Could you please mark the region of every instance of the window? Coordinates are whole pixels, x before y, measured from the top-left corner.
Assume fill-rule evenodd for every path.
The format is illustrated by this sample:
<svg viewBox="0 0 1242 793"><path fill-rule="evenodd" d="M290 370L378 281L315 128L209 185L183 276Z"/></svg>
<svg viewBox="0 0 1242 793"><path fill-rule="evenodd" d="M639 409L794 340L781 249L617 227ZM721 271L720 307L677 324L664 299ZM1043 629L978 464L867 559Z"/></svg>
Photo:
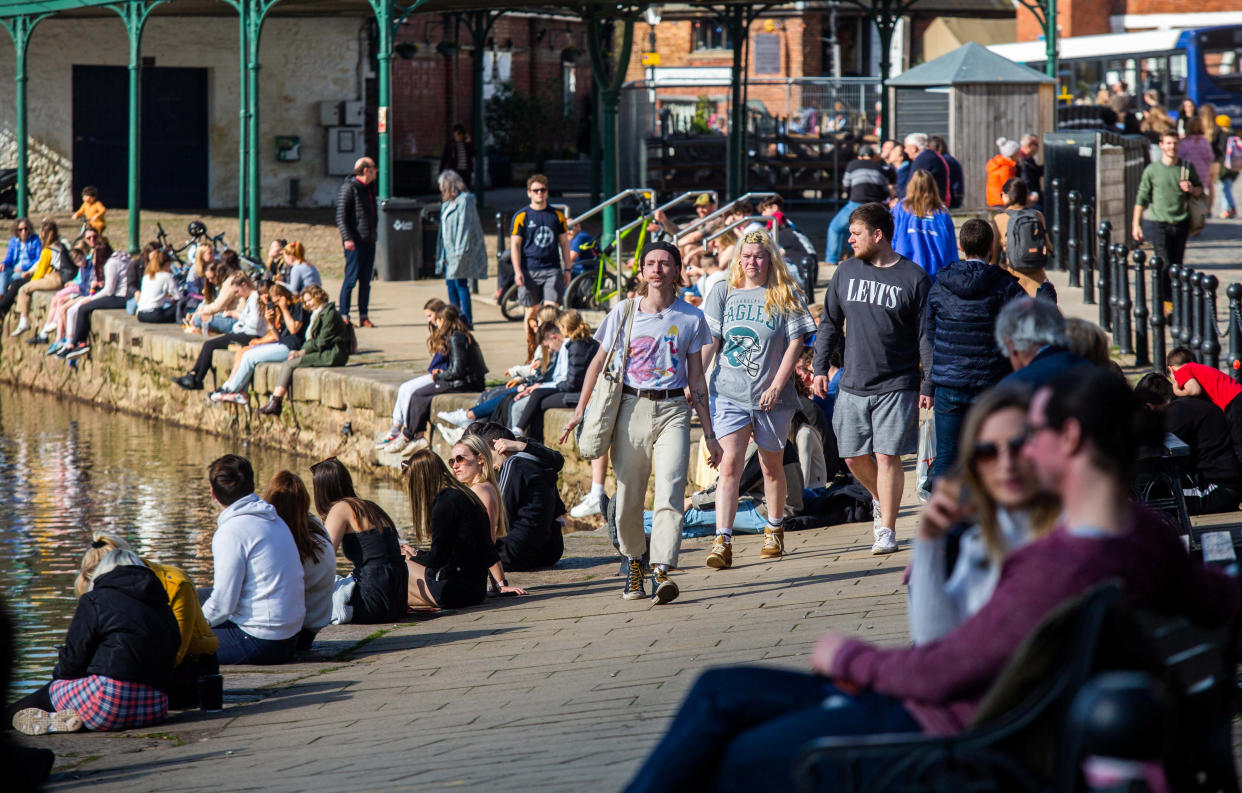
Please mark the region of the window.
<svg viewBox="0 0 1242 793"><path fill-rule="evenodd" d="M732 50L732 43L727 28L721 23L714 20L694 20L693 24L692 37L692 47L694 51L713 50Z"/></svg>

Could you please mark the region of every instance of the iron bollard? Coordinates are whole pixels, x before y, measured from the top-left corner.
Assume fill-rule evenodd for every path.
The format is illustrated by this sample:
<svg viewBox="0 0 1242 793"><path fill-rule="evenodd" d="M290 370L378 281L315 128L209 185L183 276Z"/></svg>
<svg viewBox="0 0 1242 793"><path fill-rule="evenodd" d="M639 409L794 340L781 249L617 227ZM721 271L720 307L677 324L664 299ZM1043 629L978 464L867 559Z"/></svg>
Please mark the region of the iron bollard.
<svg viewBox="0 0 1242 793"><path fill-rule="evenodd" d="M1128 250L1124 244L1117 243L1115 291L1117 298L1114 326L1114 339L1118 344L1119 352L1124 355L1134 355L1133 338L1131 322L1131 311L1132 307L1129 280L1129 271Z"/></svg>
<svg viewBox="0 0 1242 793"><path fill-rule="evenodd" d="M1166 365L1165 327L1163 283L1165 264L1160 256L1154 255L1151 260L1151 281L1152 307L1150 315L1151 335L1151 345L1154 371L1163 373Z"/></svg>
<svg viewBox="0 0 1242 793"><path fill-rule="evenodd" d="M1176 346L1180 329L1181 312L1180 297L1180 265L1176 263L1169 263L1167 267L1167 279L1162 282L1162 290L1166 282L1169 286L1168 292L1164 296L1171 304L1168 326L1168 332L1174 346Z"/></svg>
<svg viewBox="0 0 1242 793"><path fill-rule="evenodd" d="M1078 191L1069 191L1067 198L1067 215L1064 221L1065 237L1065 258L1059 263L1060 269L1067 269L1076 265L1079 253L1078 215L1079 195Z"/></svg>
<svg viewBox="0 0 1242 793"><path fill-rule="evenodd" d="M1051 192L1051 206L1052 214L1050 231L1053 256L1053 266L1058 269L1063 269L1064 245L1065 241L1063 237L1061 202L1063 183L1060 178L1051 180L1050 186Z"/></svg>
<svg viewBox="0 0 1242 793"><path fill-rule="evenodd" d="M1180 290L1181 318L1177 338L1177 345L1189 347L1192 334L1193 307L1191 303L1191 289L1190 280L1194 270L1183 264L1179 271L1179 284L1175 286Z"/></svg>
<svg viewBox="0 0 1242 793"><path fill-rule="evenodd" d="M1083 203L1079 211L1081 221L1080 228L1080 256L1077 262L1070 262L1068 285L1072 287L1079 287L1081 283L1081 272L1090 271L1094 250L1094 242L1092 238L1094 231L1093 207L1088 203Z"/></svg>
<svg viewBox="0 0 1242 793"><path fill-rule="evenodd" d="M1120 281L1124 276L1119 265L1119 261L1124 260L1125 252L1125 245L1119 242L1114 242L1110 247L1110 253L1108 265L1110 289L1109 298L1108 325L1104 328L1117 336L1120 332L1119 322L1120 300Z"/></svg>
<svg viewBox="0 0 1242 793"><path fill-rule="evenodd" d="M1200 277L1203 304L1202 309L1202 319L1203 323L1201 347L1202 360L1205 365L1215 368L1219 366L1219 357L1220 347L1217 321L1216 300L1219 281L1215 275L1205 274Z"/></svg>
<svg viewBox="0 0 1242 793"><path fill-rule="evenodd" d="M1096 232L1097 248L1097 253L1094 267L1085 269L1082 275L1083 283L1083 304L1091 305L1096 303L1096 272L1102 269L1107 261L1111 235L1112 225L1110 221L1105 220L1100 222ZM1100 277L1101 291L1107 282L1106 277L1101 273ZM1106 300L1101 293L1101 301Z"/></svg>
<svg viewBox="0 0 1242 793"><path fill-rule="evenodd" d="M1190 288L1191 312L1191 321L1190 336L1188 344L1196 362L1203 363L1201 351L1203 319L1202 284L1202 275L1192 270L1188 280Z"/></svg>
<svg viewBox="0 0 1242 793"><path fill-rule="evenodd" d="M1230 373L1236 382L1242 383L1242 284L1234 282L1228 286L1226 292L1230 309L1229 334L1229 365Z"/></svg>
<svg viewBox="0 0 1242 793"><path fill-rule="evenodd" d="M1096 267L1099 310L1099 325L1107 330L1111 327L1111 306L1109 300L1111 296L1110 290L1111 278L1110 266L1112 245L1111 240L1112 223L1106 220L1100 224L1099 233L1099 255Z"/></svg>
<svg viewBox="0 0 1242 793"><path fill-rule="evenodd" d="M1145 275L1146 255L1141 249L1137 248L1131 253L1131 259L1134 265L1134 293L1133 316L1134 352L1136 366L1149 366L1151 362L1149 354L1149 335L1148 322L1149 312L1146 300L1146 286Z"/></svg>

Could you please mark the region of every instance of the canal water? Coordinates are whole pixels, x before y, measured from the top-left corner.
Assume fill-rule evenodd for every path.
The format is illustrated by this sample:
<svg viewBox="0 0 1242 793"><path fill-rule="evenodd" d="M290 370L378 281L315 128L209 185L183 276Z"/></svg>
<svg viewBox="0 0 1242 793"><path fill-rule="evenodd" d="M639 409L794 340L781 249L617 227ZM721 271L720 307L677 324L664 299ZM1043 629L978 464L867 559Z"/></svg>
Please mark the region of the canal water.
<svg viewBox="0 0 1242 793"><path fill-rule="evenodd" d="M12 694L31 690L47 680L76 605L72 584L93 531L100 530L124 536L142 557L183 567L198 587L211 584L211 541L219 508L211 499L205 471L211 460L228 452L246 455L254 465L259 493L277 471L288 468L311 487L308 459L248 444L241 429L235 438L223 438L0 384L0 593L19 626L18 664ZM408 502L398 483L355 474L358 493L379 503L401 527L410 522Z"/></svg>

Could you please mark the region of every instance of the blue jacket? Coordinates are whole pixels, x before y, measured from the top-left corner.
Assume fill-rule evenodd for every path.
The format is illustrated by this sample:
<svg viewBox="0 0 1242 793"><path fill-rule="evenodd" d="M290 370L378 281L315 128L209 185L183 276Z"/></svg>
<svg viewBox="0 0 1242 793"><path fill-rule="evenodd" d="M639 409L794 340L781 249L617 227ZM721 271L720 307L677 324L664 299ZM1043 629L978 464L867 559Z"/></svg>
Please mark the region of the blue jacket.
<svg viewBox="0 0 1242 793"><path fill-rule="evenodd" d="M1026 366L1007 375L1001 383L1008 384L1021 384L1036 389L1052 381L1062 373L1080 366L1093 366L1089 361L1064 348L1052 346L1047 346L1040 350L1034 359Z"/></svg>
<svg viewBox="0 0 1242 793"><path fill-rule="evenodd" d="M37 262L41 254L42 246L40 238L36 235L30 234L23 249L23 245L18 237L10 237L3 263L3 268L13 272L32 268ZM26 255L23 263L22 253ZM19 267L18 264L24 264L24 267Z"/></svg>
<svg viewBox="0 0 1242 793"><path fill-rule="evenodd" d="M994 336L995 317L1006 303L1025 294L1017 279L1002 268L976 260L955 261L940 269L938 278L929 291L925 315L926 335L933 348L931 381L935 385L954 389L975 390L990 387L1011 372L1010 362L998 350Z"/></svg>
<svg viewBox="0 0 1242 793"><path fill-rule="evenodd" d="M919 217L908 212L903 198L892 211L894 226L892 246L895 251L920 265L935 284L939 268L957 259L957 246L954 225L950 214L943 210L935 212L929 217Z"/></svg>

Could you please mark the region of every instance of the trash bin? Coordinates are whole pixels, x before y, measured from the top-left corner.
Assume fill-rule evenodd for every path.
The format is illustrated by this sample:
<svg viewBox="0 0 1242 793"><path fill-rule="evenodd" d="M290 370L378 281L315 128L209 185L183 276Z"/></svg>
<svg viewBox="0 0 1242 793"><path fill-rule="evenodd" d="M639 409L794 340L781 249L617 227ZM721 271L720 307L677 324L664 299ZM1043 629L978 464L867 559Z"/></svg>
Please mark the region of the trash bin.
<svg viewBox="0 0 1242 793"><path fill-rule="evenodd" d="M413 280L421 276L425 257L424 244L423 213L425 202L403 198L389 198L379 202L377 245L377 263L378 277L385 281L404 281ZM434 259L434 246L429 255Z"/></svg>

